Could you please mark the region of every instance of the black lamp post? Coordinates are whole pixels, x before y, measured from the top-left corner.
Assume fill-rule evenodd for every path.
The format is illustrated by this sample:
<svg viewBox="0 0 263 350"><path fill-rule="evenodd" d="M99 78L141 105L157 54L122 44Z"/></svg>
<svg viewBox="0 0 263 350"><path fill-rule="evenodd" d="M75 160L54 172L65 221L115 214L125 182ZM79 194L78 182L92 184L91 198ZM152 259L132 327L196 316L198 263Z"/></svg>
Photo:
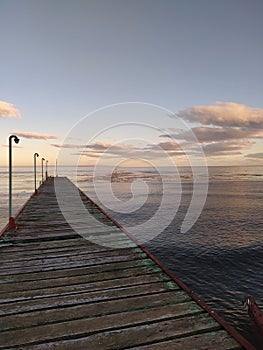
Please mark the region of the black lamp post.
<svg viewBox="0 0 263 350"><path fill-rule="evenodd" d="M36 182L36 157L39 157L39 154L38 153L34 153L34 181L35 195L38 195L38 192Z"/></svg>
<svg viewBox="0 0 263 350"><path fill-rule="evenodd" d="M15 220L12 215L12 139L14 139L14 141L17 145L19 143L19 139L16 135L12 135L10 136L9 137L9 228L11 229L15 229L16 227Z"/></svg>

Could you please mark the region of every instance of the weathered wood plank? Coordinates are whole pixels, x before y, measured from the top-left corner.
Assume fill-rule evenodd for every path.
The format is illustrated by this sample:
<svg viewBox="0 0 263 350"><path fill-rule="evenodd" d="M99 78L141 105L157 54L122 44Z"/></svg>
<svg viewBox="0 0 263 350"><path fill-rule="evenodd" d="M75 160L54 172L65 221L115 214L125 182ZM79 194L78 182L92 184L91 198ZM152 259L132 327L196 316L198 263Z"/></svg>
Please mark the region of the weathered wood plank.
<svg viewBox="0 0 263 350"><path fill-rule="evenodd" d="M76 252L74 251L69 251L63 254L59 253L55 254L55 253L47 255L48 254L42 254L37 252L33 253L29 256L24 258L17 256L16 259L1 259L1 262L5 265L4 268L27 266L32 264L35 265L41 263L46 264L53 263L54 261L58 264L62 263L69 260L76 259L78 260L89 259L89 260L103 257L124 256L131 257L144 258L147 256L138 249L132 249L126 248L115 250L109 251L109 250L100 249L102 250L88 251L84 249Z"/></svg>
<svg viewBox="0 0 263 350"><path fill-rule="evenodd" d="M48 287L44 287L41 283L37 285L37 289L32 288L28 290L24 286L23 290L19 291L8 291L4 293L1 289L0 298L0 304L5 303L36 298L60 296L70 294L92 291L113 289L117 289L125 287L136 286L146 285L157 282L162 283L165 285L165 281L160 282L160 276L156 275L144 275L135 277L133 276L126 278L118 278L106 280L107 281L90 282L88 278L80 280L81 279L76 279L73 281L65 281L59 288L51 284L50 283ZM174 289L180 289L175 284Z"/></svg>
<svg viewBox="0 0 263 350"><path fill-rule="evenodd" d="M134 276L141 275L145 273L156 272L161 272L161 269L156 266L152 264L152 261L146 258L146 259L139 260L123 261L125 262L120 261L109 263L87 266L85 264L71 268L63 267L65 268L57 267L46 271L42 270L36 272L18 273L11 274L3 273L0 277L0 284L13 283L21 282L26 281L34 281L51 278L51 283L53 283L52 279L55 278L77 276L85 275L89 275L92 281L97 280L100 278L104 280L108 278L113 278L106 272L113 272L117 276L121 276L125 275L129 276L134 275Z"/></svg>
<svg viewBox="0 0 263 350"><path fill-rule="evenodd" d="M143 346L128 348L131 350L191 350L198 349L207 350L209 349L214 350L237 350L241 347L234 341L229 336L226 331L220 330L215 332L216 331L205 333L197 334L189 337L185 337L157 343Z"/></svg>
<svg viewBox="0 0 263 350"><path fill-rule="evenodd" d="M163 298L168 291L167 285L165 286L160 282L156 282L145 288L145 286L134 286L121 288L117 288L112 290L105 290L90 292L80 292L77 294L75 293L63 296L49 297L44 297L35 299L18 301L7 304L1 304L0 315L4 315L30 311L35 310L43 309L47 309L53 307L64 307L68 305L80 304L106 300L114 300L122 298L127 298L138 295L149 295L157 293L164 293ZM180 291L175 291L176 295L184 294L184 292Z"/></svg>
<svg viewBox="0 0 263 350"><path fill-rule="evenodd" d="M10 315L0 318L0 330L24 328L42 324L50 324L67 320L95 317L99 317L102 315L106 315L120 313L125 313L137 310L141 310L142 314L147 309L161 306L178 305L177 314L186 309L193 309L198 308L195 302L191 301L190 297L185 294L176 295L172 292L167 292L164 299L164 293L158 293L149 295L135 296L129 298L113 300L115 301L101 301L88 304L88 303L77 305L72 305L62 308L54 308Z"/></svg>
<svg viewBox="0 0 263 350"><path fill-rule="evenodd" d="M136 255L128 255L130 256L125 255L109 256L88 259L90 258L87 256L82 257L78 256L73 258L71 257L59 259L53 261L43 265L42 269L40 267L41 261L37 260L34 264L32 261L28 262L21 262L21 266L12 266L14 267L4 266L2 269L2 273L5 274L11 273L16 271L16 273L21 272L30 272L42 270L42 271L47 271L52 269L59 265L60 267L89 266L108 263L113 262L123 261L138 260L142 259L146 257L144 253Z"/></svg>
<svg viewBox="0 0 263 350"><path fill-rule="evenodd" d="M111 271L107 273L94 274L90 275L85 274L83 275L70 276L57 278L52 278L52 276L48 279L40 279L37 283L34 281L26 281L18 283L15 282L2 284L0 287L0 301L7 293L10 298L24 293L27 295L33 295L42 289L44 289L46 293L56 293L56 290L60 290L61 294L63 289L66 294L70 289L81 288L79 289L86 288L88 290L92 288L98 288L100 289L120 285L143 284L152 281L170 281L168 277L161 277L159 273L154 272L142 273L141 269L137 269L137 275L135 270L128 269L128 270ZM180 288L175 284L174 284L175 288ZM16 283L14 287L14 283Z"/></svg>
<svg viewBox="0 0 263 350"><path fill-rule="evenodd" d="M69 349L68 345L86 342L86 349L96 349L99 343L101 349L113 349L126 347L135 344L142 344L146 342L159 340L163 338L163 333L168 338L171 336L191 334L195 332L207 330L218 330L219 326L215 321L206 315L200 313L194 316L185 316L182 318L177 318L162 320L163 316L162 313L155 313L153 312L160 309L148 309L142 313L137 311L129 313L129 317L125 314L122 319L123 314L117 314L99 317L91 319L83 319L49 325L34 327L27 329L4 332L1 335L1 347L8 347L22 344L26 344L42 342L45 343L53 340L66 338L70 341L62 341L64 348ZM163 308L168 312L167 307ZM159 321L153 323L151 321Z"/></svg>
<svg viewBox="0 0 263 350"><path fill-rule="evenodd" d="M35 250L42 251L47 251L45 252L52 251L58 249L66 250L70 248L74 249L74 248L78 249L83 247L87 247L87 249L91 249L93 247L98 249L102 247L99 246L97 247L92 243L79 236L77 238L73 239L59 240L61 241L52 240L44 242L43 241L37 242L27 243L26 245L21 243L15 243L17 244L5 242L4 243L3 238L0 241L0 253L9 254L13 254L14 252L18 253L26 253L31 254L29 253Z"/></svg>

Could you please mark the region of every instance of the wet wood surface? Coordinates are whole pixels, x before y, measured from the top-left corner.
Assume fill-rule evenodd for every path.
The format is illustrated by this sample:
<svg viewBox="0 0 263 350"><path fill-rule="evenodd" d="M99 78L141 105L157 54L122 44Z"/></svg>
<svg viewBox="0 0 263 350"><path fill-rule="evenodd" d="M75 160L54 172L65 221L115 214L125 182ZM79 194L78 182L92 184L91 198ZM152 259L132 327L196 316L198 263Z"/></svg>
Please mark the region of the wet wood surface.
<svg viewBox="0 0 263 350"><path fill-rule="evenodd" d="M18 217L16 231L6 231L0 241L1 266L0 271L0 349L83 349L87 350L104 349L143 349L147 350L170 349L214 349L238 349L242 348L227 332L184 291L118 227L97 208L86 196L80 195L87 212L86 219L92 216L91 223L87 229L89 234L110 238L111 246L96 244L78 234L66 221L60 210L54 189L54 179L50 178L40 189L38 197L33 195ZM56 178L60 187L70 194L73 184L65 178ZM98 221L94 225L94 217Z"/></svg>

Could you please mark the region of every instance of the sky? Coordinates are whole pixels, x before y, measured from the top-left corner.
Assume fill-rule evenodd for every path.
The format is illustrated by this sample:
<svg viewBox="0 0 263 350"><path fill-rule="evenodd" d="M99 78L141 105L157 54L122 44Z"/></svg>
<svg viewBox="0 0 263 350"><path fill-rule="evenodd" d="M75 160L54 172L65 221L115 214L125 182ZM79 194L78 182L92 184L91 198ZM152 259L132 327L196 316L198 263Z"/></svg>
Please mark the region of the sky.
<svg viewBox="0 0 263 350"><path fill-rule="evenodd" d="M156 161L166 165L170 158L178 165L186 163L186 155L198 161L201 149L209 165L262 165L263 155L263 64L263 24L262 20L263 4L261 0L113 0L0 0L0 29L1 35L0 78L0 167L8 164L8 137L15 133L20 139L19 145L13 145L13 165L32 165L34 151L54 165L56 158L64 165L76 162L83 164L94 164L101 159L108 164L129 161L131 165Z"/></svg>

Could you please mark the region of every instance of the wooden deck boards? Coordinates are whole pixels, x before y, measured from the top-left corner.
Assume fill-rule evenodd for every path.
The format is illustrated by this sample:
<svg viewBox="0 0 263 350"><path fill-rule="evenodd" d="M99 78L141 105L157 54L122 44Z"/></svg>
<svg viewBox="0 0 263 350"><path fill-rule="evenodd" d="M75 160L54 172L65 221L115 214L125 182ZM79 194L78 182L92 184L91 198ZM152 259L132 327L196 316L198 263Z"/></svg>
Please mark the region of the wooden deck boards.
<svg viewBox="0 0 263 350"><path fill-rule="evenodd" d="M90 213L108 225L102 233L101 225L89 226L89 234L100 235L111 235L113 241L118 242L123 248L111 248L94 244L80 236L66 223L57 203L52 178L40 190L40 195L32 197L17 219L18 228L14 233L7 230L0 240L1 263L0 272L0 349L104 349L180 349L196 349L233 350L242 348L222 327L218 322L193 301L189 295L183 290L129 238L86 197L82 195L82 200ZM70 184L66 178L59 178L61 185L66 187Z"/></svg>

